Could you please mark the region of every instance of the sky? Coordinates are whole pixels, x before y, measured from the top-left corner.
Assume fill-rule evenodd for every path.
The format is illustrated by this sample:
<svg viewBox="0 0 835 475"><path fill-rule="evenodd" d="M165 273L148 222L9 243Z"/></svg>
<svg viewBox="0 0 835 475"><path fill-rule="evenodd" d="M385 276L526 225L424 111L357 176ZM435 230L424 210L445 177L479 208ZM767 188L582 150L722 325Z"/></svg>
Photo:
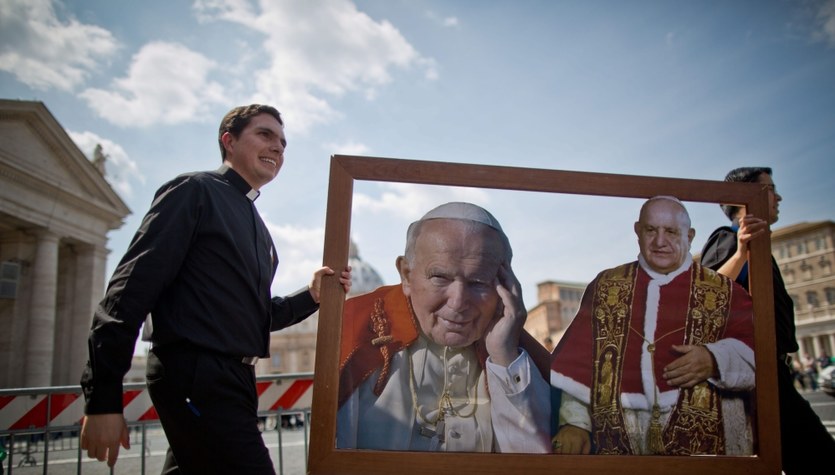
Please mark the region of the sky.
<svg viewBox="0 0 835 475"><path fill-rule="evenodd" d="M272 291L279 296L302 287L322 262L330 156L337 154L665 177L722 180L730 169L741 166L771 166L782 201L778 226L835 219L835 0L667 1L260 0L223 0L116 2L109 0L0 0L0 98L42 101L89 159L98 143L107 156L106 178L132 211L121 228L109 234L108 276L121 258L159 186L182 172L216 169L221 163L216 136L221 117L235 105L269 103L282 111L288 143L284 167L255 203L276 241L280 263ZM633 230L640 200L357 181L354 189L351 234L362 259L375 267L387 285L400 282L393 262L403 251L406 226L434 206L449 201L469 201L486 207L501 221L514 249L513 269L521 283L527 308L536 304L536 284L548 280L587 283L602 269L636 259L638 248ZM697 254L711 230L728 222L716 204L686 203L696 230L692 251Z"/></svg>

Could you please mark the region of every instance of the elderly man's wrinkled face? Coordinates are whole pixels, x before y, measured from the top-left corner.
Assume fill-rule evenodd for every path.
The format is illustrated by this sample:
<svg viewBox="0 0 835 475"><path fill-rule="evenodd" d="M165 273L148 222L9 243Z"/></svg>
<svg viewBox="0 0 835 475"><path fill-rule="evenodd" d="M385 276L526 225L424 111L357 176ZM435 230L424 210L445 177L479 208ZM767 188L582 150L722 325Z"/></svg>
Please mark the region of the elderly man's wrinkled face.
<svg viewBox="0 0 835 475"><path fill-rule="evenodd" d="M480 339L496 313L500 299L496 290L496 281L499 267L505 256L505 250L498 232L490 227L465 221L450 219L435 219L424 222L415 244L413 262L409 263L403 256L397 262L405 295L410 298L422 332L436 343L452 347L464 347Z"/></svg>
<svg viewBox="0 0 835 475"><path fill-rule="evenodd" d="M633 225L639 241L640 252L648 264L654 271L664 274L674 271L683 264L688 255L695 232L689 225L689 220L683 207L672 200L658 199L647 203L638 221Z"/></svg>

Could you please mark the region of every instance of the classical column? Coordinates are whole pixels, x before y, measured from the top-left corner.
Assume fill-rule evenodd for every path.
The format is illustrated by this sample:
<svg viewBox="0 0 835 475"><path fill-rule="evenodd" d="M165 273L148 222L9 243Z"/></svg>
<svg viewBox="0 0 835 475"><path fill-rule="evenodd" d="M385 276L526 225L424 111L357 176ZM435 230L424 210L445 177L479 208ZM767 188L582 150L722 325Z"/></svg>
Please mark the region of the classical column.
<svg viewBox="0 0 835 475"><path fill-rule="evenodd" d="M34 261L32 265L32 290L29 317L27 343L26 347L24 379L25 387L39 387L52 385L52 372L57 283L58 257L58 249L59 237L47 231L42 231L37 233L37 241Z"/></svg>
<svg viewBox="0 0 835 475"><path fill-rule="evenodd" d="M108 250L102 246L90 244L76 247L76 281L73 286L75 297L72 311L71 340L71 347L68 352L69 366L65 375L61 375L61 380L58 384L78 384L82 370L88 358L88 352L87 341L95 308L104 295L106 261Z"/></svg>
<svg viewBox="0 0 835 475"><path fill-rule="evenodd" d="M813 349L812 347L812 357L816 359L822 354L823 349L820 342L821 335L815 334L811 337Z"/></svg>

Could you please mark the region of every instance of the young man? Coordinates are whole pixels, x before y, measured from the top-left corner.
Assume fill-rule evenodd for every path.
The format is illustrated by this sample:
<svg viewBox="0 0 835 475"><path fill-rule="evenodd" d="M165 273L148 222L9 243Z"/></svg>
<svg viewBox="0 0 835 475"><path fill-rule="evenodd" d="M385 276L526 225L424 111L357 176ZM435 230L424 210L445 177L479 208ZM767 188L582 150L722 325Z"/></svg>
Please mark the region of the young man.
<svg viewBox="0 0 835 475"><path fill-rule="evenodd" d="M322 279L335 273L326 266L315 271L310 285L287 297L270 297L270 286L278 265L277 252L267 229L253 204L261 188L275 178L284 162L286 142L280 113L271 106L253 104L232 109L221 122L218 138L222 160L219 170L184 174L162 185L109 283L106 294L96 310L89 339L90 358L81 380L86 402L81 444L90 456L114 466L120 447L129 448L128 432L122 412L122 379L129 368L139 328L150 313L153 326L147 372L148 389L171 447L162 473L235 474L274 474L273 465L257 426L257 401L254 365L258 358L268 356L269 333L301 321L317 310ZM350 267L338 277L346 293L350 286Z"/></svg>
<svg viewBox="0 0 835 475"><path fill-rule="evenodd" d="M827 463L828 456L835 451L835 442L809 404L798 392L795 386L790 354L798 351L799 347L796 340L793 302L787 291L778 265L772 256L773 287L775 310L777 367L783 470L787 475L813 473ZM714 231L708 239L701 254L702 264L718 271L748 288L748 242L770 231L769 226L778 220L779 204L782 198L776 191L772 178L772 169L767 167L742 167L730 171L724 179L728 182L760 183L769 189L769 216L765 220L746 213L746 208L730 205L722 205L722 209L732 223L732 227L721 227Z"/></svg>

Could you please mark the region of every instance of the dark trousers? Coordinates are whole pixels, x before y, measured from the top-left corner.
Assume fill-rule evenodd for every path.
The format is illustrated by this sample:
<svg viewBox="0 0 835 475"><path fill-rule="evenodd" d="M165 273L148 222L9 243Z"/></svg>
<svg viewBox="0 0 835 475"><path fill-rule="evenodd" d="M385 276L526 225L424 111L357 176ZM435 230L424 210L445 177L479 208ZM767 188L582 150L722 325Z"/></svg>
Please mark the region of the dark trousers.
<svg viewBox="0 0 835 475"><path fill-rule="evenodd" d="M234 358L189 347L176 347L152 348L149 354L146 374L149 393L169 443L170 448L162 474L275 474L272 462L257 425L257 398L254 367L242 363Z"/></svg>
<svg viewBox="0 0 835 475"><path fill-rule="evenodd" d="M835 441L809 403L798 393L789 367L783 362L778 362L778 379L779 403L783 470L786 475L795 475L815 473L820 473L821 467L831 466L831 458L835 450Z"/></svg>

